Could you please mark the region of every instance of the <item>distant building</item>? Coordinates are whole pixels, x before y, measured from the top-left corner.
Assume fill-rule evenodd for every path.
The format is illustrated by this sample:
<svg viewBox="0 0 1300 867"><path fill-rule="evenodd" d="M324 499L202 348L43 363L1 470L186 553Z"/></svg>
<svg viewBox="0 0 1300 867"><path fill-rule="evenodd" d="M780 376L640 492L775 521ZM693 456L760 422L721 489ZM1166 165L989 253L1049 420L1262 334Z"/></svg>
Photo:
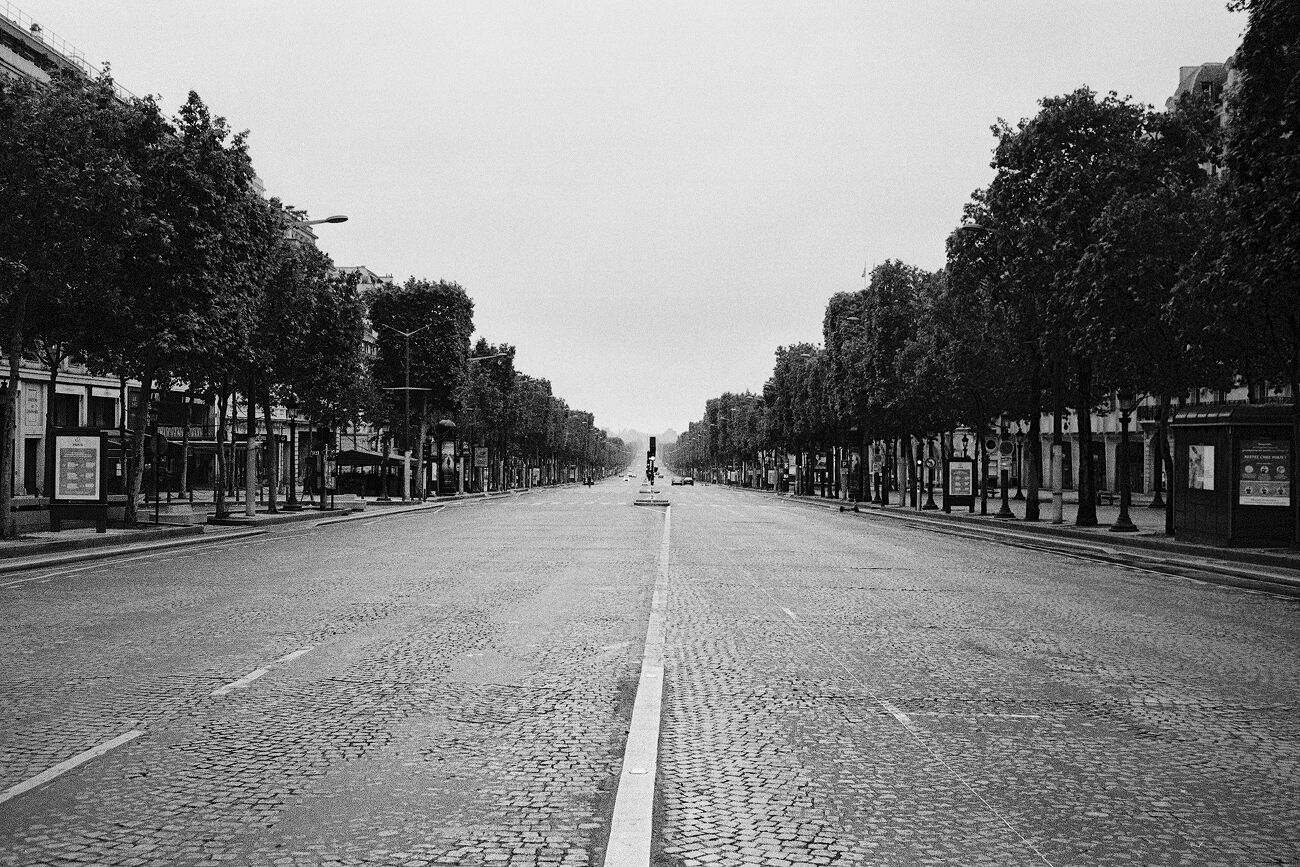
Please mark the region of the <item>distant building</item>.
<svg viewBox="0 0 1300 867"><path fill-rule="evenodd" d="M1228 63L1205 63L1198 66L1188 66L1180 67L1178 85L1173 94L1165 102L1166 110L1172 110L1182 96L1191 94L1207 96L1217 102L1221 100L1223 92L1229 80L1230 68Z"/></svg>

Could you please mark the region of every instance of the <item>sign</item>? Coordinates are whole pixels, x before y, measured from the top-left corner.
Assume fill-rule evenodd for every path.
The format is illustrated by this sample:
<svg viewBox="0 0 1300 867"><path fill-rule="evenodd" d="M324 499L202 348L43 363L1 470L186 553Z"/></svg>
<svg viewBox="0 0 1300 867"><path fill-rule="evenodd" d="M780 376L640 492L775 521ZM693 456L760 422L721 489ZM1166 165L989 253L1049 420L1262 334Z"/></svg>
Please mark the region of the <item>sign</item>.
<svg viewBox="0 0 1300 867"><path fill-rule="evenodd" d="M102 485L104 453L104 437L92 434L55 434L54 462L55 466L54 499L77 502L99 502L105 499L105 492Z"/></svg>
<svg viewBox="0 0 1300 867"><path fill-rule="evenodd" d="M949 497L974 497L974 463L966 458L948 461Z"/></svg>
<svg viewBox="0 0 1300 867"><path fill-rule="evenodd" d="M933 457L925 459L925 467L933 469L936 465L936 461Z"/></svg>
<svg viewBox="0 0 1300 867"><path fill-rule="evenodd" d="M335 491L337 484L337 465L335 461L328 459L325 463L324 477L325 481L325 489L329 491Z"/></svg>
<svg viewBox="0 0 1300 867"><path fill-rule="evenodd" d="M486 468L488 465L488 447L474 447L473 467L478 468Z"/></svg>
<svg viewBox="0 0 1300 867"><path fill-rule="evenodd" d="M1290 503L1291 454L1289 441L1277 439L1241 439L1239 447L1238 503L1244 505L1288 507Z"/></svg>
<svg viewBox="0 0 1300 867"><path fill-rule="evenodd" d="M1214 490L1215 446L1206 444L1190 444L1188 448L1188 488L1195 490Z"/></svg>
<svg viewBox="0 0 1300 867"><path fill-rule="evenodd" d="M41 429L43 425L42 399L42 390L36 386L29 384L22 391L23 427L28 432L35 432Z"/></svg>

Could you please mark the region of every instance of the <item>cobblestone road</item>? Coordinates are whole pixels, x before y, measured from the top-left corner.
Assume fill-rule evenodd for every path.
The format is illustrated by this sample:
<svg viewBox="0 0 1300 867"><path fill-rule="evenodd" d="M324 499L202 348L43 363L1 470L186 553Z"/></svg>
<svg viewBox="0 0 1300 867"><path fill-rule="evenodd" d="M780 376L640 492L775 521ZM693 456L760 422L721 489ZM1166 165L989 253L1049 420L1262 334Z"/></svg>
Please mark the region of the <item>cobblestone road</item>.
<svg viewBox="0 0 1300 867"><path fill-rule="evenodd" d="M662 863L673 865L1251 865L1300 863L1299 781L1300 602L940 536L881 518L865 519L711 487L675 496L659 839Z"/></svg>
<svg viewBox="0 0 1300 867"><path fill-rule="evenodd" d="M631 492L620 489L602 505L572 488L540 498L468 503L440 512L292 530L246 544L119 562L0 590L3 714L0 723L0 790L126 731L145 734L39 788L0 803L0 863L150 865L495 864L597 864L605 842L662 530L659 516L629 507Z"/></svg>
<svg viewBox="0 0 1300 867"><path fill-rule="evenodd" d="M0 802L0 865L295 865L600 864L609 826L663 532L662 511L631 507L635 486L614 481L414 514L281 530L251 542L76 566L38 581L1 580L0 791L101 744L121 744L52 780ZM915 530L891 521L825 512L747 492L673 487L665 682L655 839L657 865L1251 865L1299 863L1300 603Z"/></svg>

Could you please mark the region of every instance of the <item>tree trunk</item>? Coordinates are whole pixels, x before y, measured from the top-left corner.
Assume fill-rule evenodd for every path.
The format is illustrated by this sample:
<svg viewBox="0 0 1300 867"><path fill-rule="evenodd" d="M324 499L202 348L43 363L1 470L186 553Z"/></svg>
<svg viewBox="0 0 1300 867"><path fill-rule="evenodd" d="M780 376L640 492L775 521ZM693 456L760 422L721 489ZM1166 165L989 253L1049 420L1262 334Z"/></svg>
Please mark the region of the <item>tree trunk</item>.
<svg viewBox="0 0 1300 867"><path fill-rule="evenodd" d="M250 371L248 375L246 401L246 431L245 472L245 516L251 518L256 516L256 451L254 447L254 437L256 424L255 407L255 398L256 388L255 375Z"/></svg>
<svg viewBox="0 0 1300 867"><path fill-rule="evenodd" d="M9 364L7 410L2 413L4 419L3 430L0 434L0 538L16 538L16 525L12 516L12 504L19 397L18 392L19 378L23 348L23 330L28 294L28 290L14 287L13 319L10 325L8 353Z"/></svg>
<svg viewBox="0 0 1300 867"><path fill-rule="evenodd" d="M138 508L137 500L143 487L145 436L147 424L147 413L152 401L155 372L151 369L147 369L141 379L141 390L136 409L132 442L133 465L129 476L124 516L124 524L128 527L134 527L137 522Z"/></svg>
<svg viewBox="0 0 1300 867"><path fill-rule="evenodd" d="M1025 521L1040 521L1040 497L1042 460L1041 449L1041 417L1042 387L1041 364L1035 364L1031 376L1029 395L1030 403L1028 440L1029 450L1028 482Z"/></svg>
<svg viewBox="0 0 1300 867"><path fill-rule="evenodd" d="M264 441L265 458L268 486L267 500L268 506L268 513L278 513L277 494L277 488L279 481L279 450L277 438L274 433L272 411L269 393L264 393L263 398L263 414L267 432Z"/></svg>
<svg viewBox="0 0 1300 867"><path fill-rule="evenodd" d="M1170 422L1169 418L1170 412L1171 396L1167 393L1160 396L1160 421L1157 429L1158 459L1157 466L1163 470L1164 478L1165 510L1165 533L1169 536L1174 536L1174 505L1175 493L1173 487L1173 458L1172 451L1168 446L1168 438Z"/></svg>
<svg viewBox="0 0 1300 867"><path fill-rule="evenodd" d="M1300 454L1300 373L1293 366L1290 381L1292 408L1291 471L1293 477L1297 463L1297 458ZM1297 491L1294 477L1290 483L1294 524L1293 542L1300 545L1300 491Z"/></svg>
<svg viewBox="0 0 1300 867"><path fill-rule="evenodd" d="M1076 358L1078 375L1078 396L1077 411L1079 446L1080 451L1078 488L1079 503L1076 518L1076 526L1097 526L1096 498L1097 492L1095 482L1091 446L1091 414L1092 398L1091 389L1092 367L1089 359L1080 356Z"/></svg>
<svg viewBox="0 0 1300 867"><path fill-rule="evenodd" d="M46 407L45 432L45 470L43 474L42 493L46 498L53 497L55 473L54 461L55 399L61 357L61 353L52 350L42 361L49 367ZM56 363L50 364L51 359Z"/></svg>
<svg viewBox="0 0 1300 867"><path fill-rule="evenodd" d="M226 487L231 464L226 452L227 431L226 414L230 400L230 388L228 382L223 380L220 392L217 396L217 420L216 445L217 477L214 481L214 510L217 518L226 518L229 514L226 499Z"/></svg>

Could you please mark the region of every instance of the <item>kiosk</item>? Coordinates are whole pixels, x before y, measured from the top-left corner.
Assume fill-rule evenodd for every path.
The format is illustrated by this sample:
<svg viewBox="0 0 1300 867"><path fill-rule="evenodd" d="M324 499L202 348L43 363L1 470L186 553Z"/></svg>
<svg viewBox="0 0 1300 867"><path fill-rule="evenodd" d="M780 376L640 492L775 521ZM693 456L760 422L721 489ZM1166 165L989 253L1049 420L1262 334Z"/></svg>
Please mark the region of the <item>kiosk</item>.
<svg viewBox="0 0 1300 867"><path fill-rule="evenodd" d="M1175 536L1182 540L1228 547L1275 547L1293 544L1295 529L1295 489L1290 480L1296 465L1289 404L1191 406L1178 411L1171 424L1174 440L1174 470L1172 482Z"/></svg>

